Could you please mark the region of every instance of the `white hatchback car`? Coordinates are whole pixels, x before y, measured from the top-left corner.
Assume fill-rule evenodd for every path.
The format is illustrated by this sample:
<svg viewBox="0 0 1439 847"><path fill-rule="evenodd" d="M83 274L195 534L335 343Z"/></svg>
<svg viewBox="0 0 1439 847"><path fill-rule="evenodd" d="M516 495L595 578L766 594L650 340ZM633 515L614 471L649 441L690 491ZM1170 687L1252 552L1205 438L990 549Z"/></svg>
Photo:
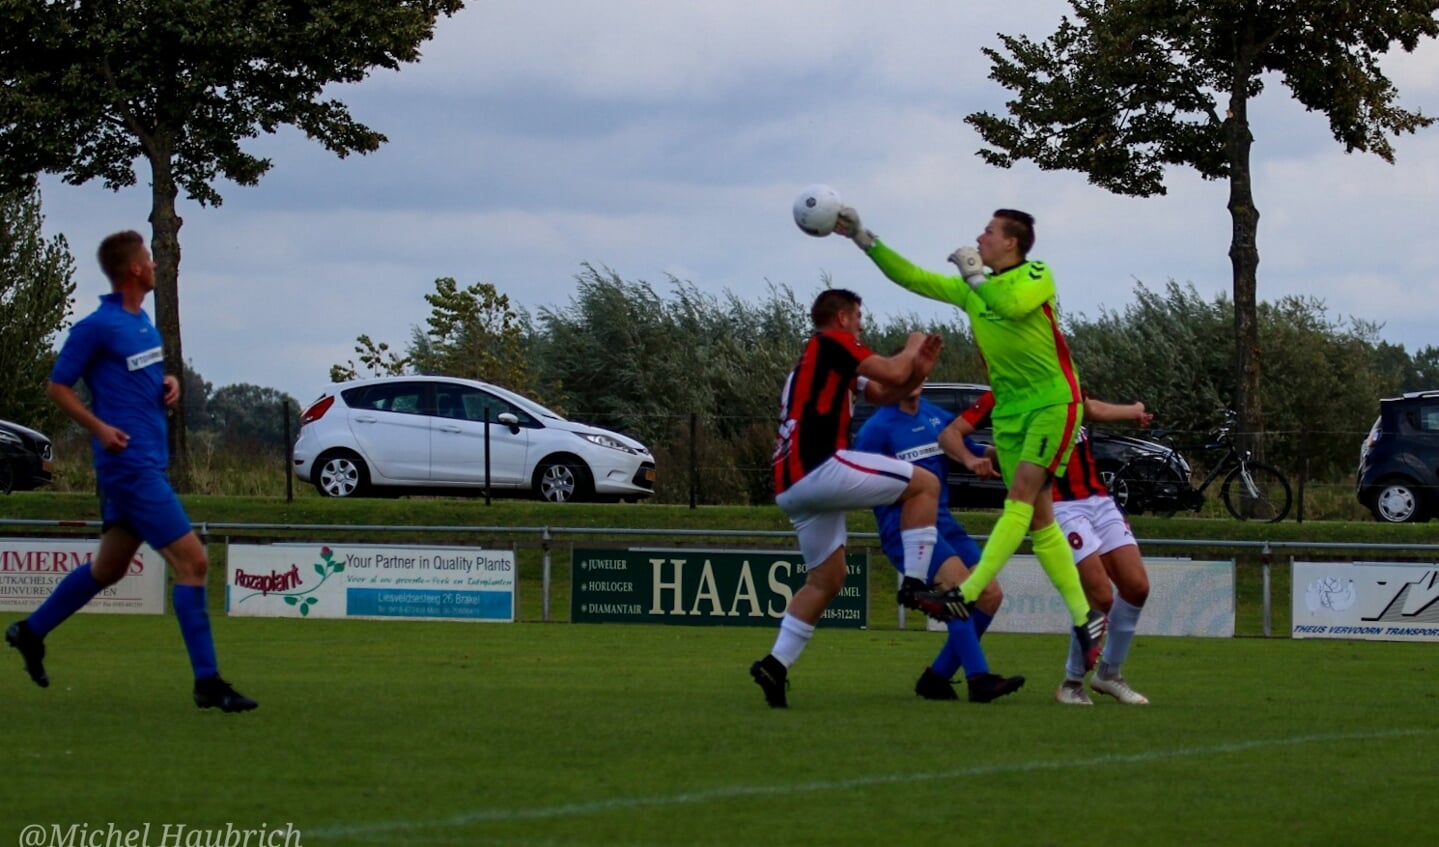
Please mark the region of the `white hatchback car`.
<svg viewBox="0 0 1439 847"><path fill-rule="evenodd" d="M591 499L642 499L653 494L656 467L651 452L637 441L609 430L570 421L534 401L497 386L472 380L438 376L403 376L374 378L330 385L303 413L292 457L298 478L313 484L323 496L340 497L363 495L378 489L484 489L488 477L491 492L525 492L554 503Z"/></svg>

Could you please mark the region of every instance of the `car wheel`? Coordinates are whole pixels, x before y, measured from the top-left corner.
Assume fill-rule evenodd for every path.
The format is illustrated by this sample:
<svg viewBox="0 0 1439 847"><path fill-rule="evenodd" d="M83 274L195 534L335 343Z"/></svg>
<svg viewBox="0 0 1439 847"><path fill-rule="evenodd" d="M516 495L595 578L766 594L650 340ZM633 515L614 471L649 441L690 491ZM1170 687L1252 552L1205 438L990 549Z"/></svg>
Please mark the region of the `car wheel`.
<svg viewBox="0 0 1439 847"><path fill-rule="evenodd" d="M1122 466L1120 463L1112 462L1101 462L1097 464L1098 474L1102 483L1112 492L1115 484L1116 475Z"/></svg>
<svg viewBox="0 0 1439 847"><path fill-rule="evenodd" d="M1407 480L1395 479L1386 481L1377 488L1372 501L1371 510L1377 520L1389 523L1407 523L1428 520L1424 503L1416 487Z"/></svg>
<svg viewBox="0 0 1439 847"><path fill-rule="evenodd" d="M561 503L582 501L590 498L592 494L589 471L582 461L574 457L551 457L540 463L535 472L534 479L534 490L538 498L548 502Z"/></svg>
<svg viewBox="0 0 1439 847"><path fill-rule="evenodd" d="M343 498L364 495L369 487L369 477L366 465L358 456L347 452L336 452L323 455L317 460L312 476L315 487L321 496Z"/></svg>

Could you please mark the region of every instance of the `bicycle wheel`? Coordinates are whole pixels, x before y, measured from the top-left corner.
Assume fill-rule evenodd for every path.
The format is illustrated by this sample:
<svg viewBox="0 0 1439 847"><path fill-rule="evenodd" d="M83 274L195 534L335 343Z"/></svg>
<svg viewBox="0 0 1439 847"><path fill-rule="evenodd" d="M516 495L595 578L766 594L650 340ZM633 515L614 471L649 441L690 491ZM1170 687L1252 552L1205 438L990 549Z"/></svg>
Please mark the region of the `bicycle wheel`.
<svg viewBox="0 0 1439 847"><path fill-rule="evenodd" d="M1187 485L1170 463L1157 456L1142 456L1127 463L1114 473L1109 490L1119 508L1126 514L1137 515L1150 511L1161 516L1172 516L1177 509L1177 493L1180 486Z"/></svg>
<svg viewBox="0 0 1439 847"><path fill-rule="evenodd" d="M1228 511L1237 519L1267 522L1278 522L1286 517L1292 504L1292 494L1288 481L1280 471L1268 465L1252 462L1248 462L1230 471L1223 483L1221 494Z"/></svg>

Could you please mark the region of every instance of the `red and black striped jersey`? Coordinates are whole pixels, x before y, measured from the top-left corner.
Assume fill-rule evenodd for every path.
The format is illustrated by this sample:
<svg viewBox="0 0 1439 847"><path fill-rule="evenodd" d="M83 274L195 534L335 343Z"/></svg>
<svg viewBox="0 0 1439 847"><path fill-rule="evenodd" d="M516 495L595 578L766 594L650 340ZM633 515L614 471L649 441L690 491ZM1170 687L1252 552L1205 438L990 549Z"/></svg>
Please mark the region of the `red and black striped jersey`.
<svg viewBox="0 0 1439 847"><path fill-rule="evenodd" d="M776 494L781 493L839 450L847 448L852 399L858 364L874 353L851 333L838 330L827 330L815 334L806 343L798 364L786 380L781 397L780 420L773 459Z"/></svg>
<svg viewBox="0 0 1439 847"><path fill-rule="evenodd" d="M1071 453L1065 474L1054 478L1052 488L1054 501L1070 501L1083 499L1093 496L1106 496L1108 492L1100 476L1090 445L1087 428L1079 427L1078 439ZM993 391L988 391L962 413L962 417L973 427L977 427L993 410L995 403ZM1083 396L1087 399L1087 392Z"/></svg>
<svg viewBox="0 0 1439 847"><path fill-rule="evenodd" d="M1090 444L1087 427L1080 427L1078 440L1073 447L1065 475L1054 478L1052 486L1053 498L1056 502L1081 500L1094 496L1107 496L1108 492L1099 474L1097 465Z"/></svg>

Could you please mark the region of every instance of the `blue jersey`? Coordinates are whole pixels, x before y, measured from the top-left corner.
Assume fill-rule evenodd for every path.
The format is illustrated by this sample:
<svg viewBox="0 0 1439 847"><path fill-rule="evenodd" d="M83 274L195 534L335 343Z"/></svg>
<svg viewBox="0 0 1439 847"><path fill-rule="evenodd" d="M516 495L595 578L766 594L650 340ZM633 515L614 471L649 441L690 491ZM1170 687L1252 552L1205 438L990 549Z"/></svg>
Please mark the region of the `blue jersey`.
<svg viewBox="0 0 1439 847"><path fill-rule="evenodd" d="M972 542L950 515L948 506L949 488L946 481L948 460L938 442L940 433L953 421L955 416L921 397L916 414L908 414L895 405L881 407L865 423L856 435L854 449L897 457L929 470L940 480L939 507L940 537L951 536L951 546ZM886 553L891 554L891 548L898 549L901 506L896 504L875 507L874 512ZM966 446L976 455L984 455L985 446L966 437Z"/></svg>
<svg viewBox="0 0 1439 847"><path fill-rule="evenodd" d="M928 400L921 398L915 415L907 414L896 405L880 407L865 423L855 437L854 449L896 457L926 469L937 476L943 483L947 476L947 459L938 442L940 433L953 421L954 416ZM948 506L948 486L941 484L939 504L942 509ZM968 440L967 446L978 455L983 455L984 446ZM894 508L897 514L899 506L876 507L876 516L884 509Z"/></svg>
<svg viewBox="0 0 1439 847"><path fill-rule="evenodd" d="M168 464L168 431L163 395L163 345L158 331L145 311L133 314L124 309L119 293L104 294L97 310L73 326L59 354L50 376L51 382L72 387L83 378L92 397L92 412L102 421L127 433L131 437L126 448L116 453L108 453L93 438L96 472L152 469L165 470Z"/></svg>

